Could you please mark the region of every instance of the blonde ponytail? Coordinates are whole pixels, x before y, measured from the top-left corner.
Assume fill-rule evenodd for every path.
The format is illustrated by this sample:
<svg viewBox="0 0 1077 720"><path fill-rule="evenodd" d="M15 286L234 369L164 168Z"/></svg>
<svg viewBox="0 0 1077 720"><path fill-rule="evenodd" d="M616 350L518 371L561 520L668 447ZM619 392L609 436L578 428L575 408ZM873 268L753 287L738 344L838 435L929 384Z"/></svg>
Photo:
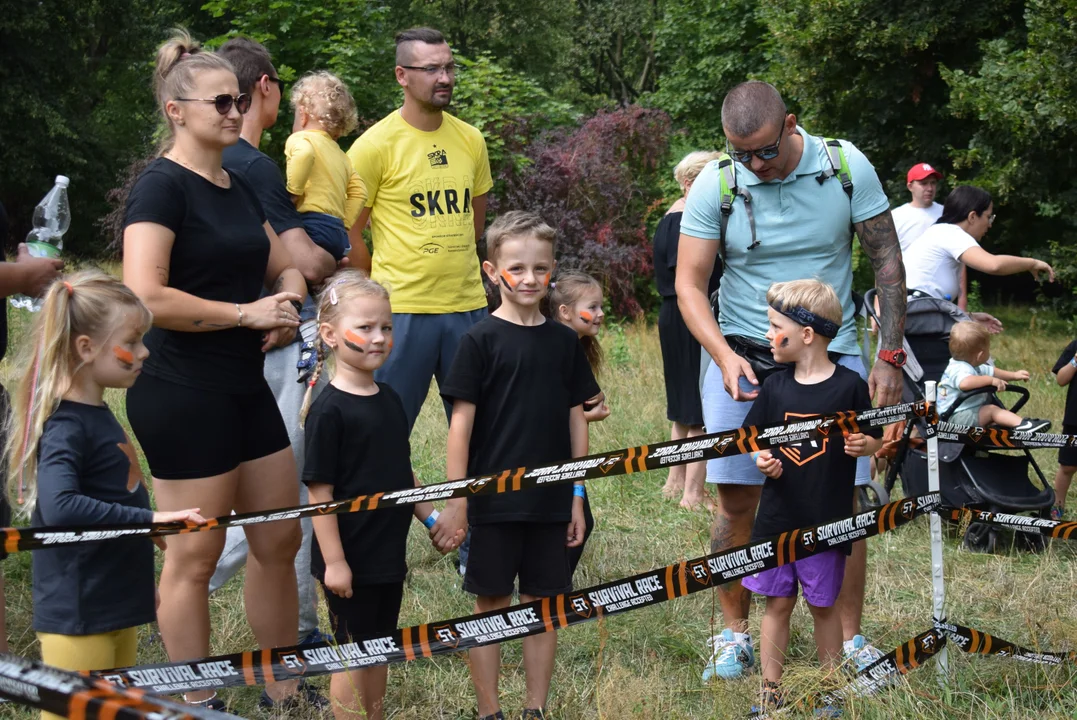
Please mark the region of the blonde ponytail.
<svg viewBox="0 0 1077 720"><path fill-rule="evenodd" d="M143 328L148 329L153 317L133 292L116 279L100 271L90 269L56 281L46 291L41 310L34 319L25 367L13 396L5 449L7 461L7 487L9 495L28 515L36 501L36 480L38 445L47 420L55 411L81 365L73 349L73 339L81 335L100 337L113 329L124 311L135 310Z"/></svg>

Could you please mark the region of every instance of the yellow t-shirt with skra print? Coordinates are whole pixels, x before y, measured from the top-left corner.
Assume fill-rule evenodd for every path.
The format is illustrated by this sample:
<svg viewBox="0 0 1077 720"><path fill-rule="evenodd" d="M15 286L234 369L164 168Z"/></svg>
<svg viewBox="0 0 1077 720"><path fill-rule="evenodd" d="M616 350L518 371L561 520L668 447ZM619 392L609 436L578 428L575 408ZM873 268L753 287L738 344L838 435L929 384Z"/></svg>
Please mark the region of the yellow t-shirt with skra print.
<svg viewBox="0 0 1077 720"><path fill-rule="evenodd" d="M480 131L445 112L439 129L430 133L413 128L395 110L359 137L347 153L366 188L373 235L372 278L391 287L392 312L426 314L465 312L486 307L487 302L481 279L474 229L472 198L486 194L493 186L485 141Z"/></svg>

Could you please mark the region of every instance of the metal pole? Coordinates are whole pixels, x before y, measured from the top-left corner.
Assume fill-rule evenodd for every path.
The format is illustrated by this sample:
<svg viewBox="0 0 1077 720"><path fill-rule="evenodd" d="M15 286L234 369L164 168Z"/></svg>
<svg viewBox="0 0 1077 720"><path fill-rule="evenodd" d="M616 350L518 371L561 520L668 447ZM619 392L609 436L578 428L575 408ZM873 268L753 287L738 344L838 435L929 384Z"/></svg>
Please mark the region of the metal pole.
<svg viewBox="0 0 1077 720"><path fill-rule="evenodd" d="M931 553L931 568L933 592L933 616L940 621L946 620L943 556L943 545L941 519L937 513L933 512L929 514ZM940 480L938 454L938 438L933 432L927 440L928 492L936 493L940 491ZM948 660L947 649L945 645L936 655L938 679L940 684L945 687L948 683ZM925 382L926 398L934 408L936 400L936 382Z"/></svg>

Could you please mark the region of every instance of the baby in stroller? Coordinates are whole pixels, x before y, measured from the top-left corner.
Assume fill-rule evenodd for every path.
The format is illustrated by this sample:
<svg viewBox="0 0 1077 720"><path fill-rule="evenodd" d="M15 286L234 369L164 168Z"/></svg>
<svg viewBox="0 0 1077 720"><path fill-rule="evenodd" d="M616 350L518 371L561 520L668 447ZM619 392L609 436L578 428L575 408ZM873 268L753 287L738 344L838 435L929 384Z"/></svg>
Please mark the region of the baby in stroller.
<svg viewBox="0 0 1077 720"><path fill-rule="evenodd" d="M987 364L990 357L990 334L983 324L965 321L957 323L951 328L949 346L951 357L939 383L938 409L941 414L958 404L948 420L953 424L984 427L992 424L1020 431L1038 431L1051 425L1047 420L1024 419L1015 413L991 402L993 394L985 392L966 395L978 389L992 387L996 390L1005 390L1007 381L1027 381L1030 376L1028 370L1008 371Z"/></svg>

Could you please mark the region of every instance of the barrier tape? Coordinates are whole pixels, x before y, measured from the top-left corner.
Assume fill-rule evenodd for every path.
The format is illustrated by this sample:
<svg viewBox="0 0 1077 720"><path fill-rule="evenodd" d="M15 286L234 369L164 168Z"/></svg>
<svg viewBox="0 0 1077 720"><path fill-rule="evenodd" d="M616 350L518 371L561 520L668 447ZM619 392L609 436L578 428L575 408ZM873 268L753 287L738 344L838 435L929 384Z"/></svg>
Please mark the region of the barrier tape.
<svg viewBox="0 0 1077 720"><path fill-rule="evenodd" d="M342 644L318 643L229 654L190 661L163 663L96 672L101 677L120 686L167 693L250 685L428 658L560 629L599 618L662 603L900 527L937 507L940 500L938 492L904 499L853 516L807 528L788 531L768 539L560 595L493 611L397 629L391 634Z"/></svg>
<svg viewBox="0 0 1077 720"><path fill-rule="evenodd" d="M1005 428L969 426L939 421L937 428L938 438L943 441L959 442L983 448L1020 449L1055 448L1077 447L1077 435L1037 432L1020 432Z"/></svg>
<svg viewBox="0 0 1077 720"><path fill-rule="evenodd" d="M343 500L258 512L237 514L210 519L203 525L184 523L156 523L70 527L2 528L5 550L9 553L59 546L102 541L131 536L156 537L205 531L313 516L360 512L477 495L505 493L584 480L640 473L655 469L747 453L827 435L835 429L850 433L927 415L927 403L921 401L859 411L845 411L829 416L773 426L739 428L680 440L638 446L530 468L522 467L491 474Z"/></svg>
<svg viewBox="0 0 1077 720"><path fill-rule="evenodd" d="M979 630L949 622L934 621L935 629L946 633L952 642L966 653L1000 657L1008 657L1019 661L1054 666L1069 662L1077 662L1077 652L1037 651L1027 649Z"/></svg>
<svg viewBox="0 0 1077 720"><path fill-rule="evenodd" d="M1069 521L1059 521L1029 516L964 508L941 506L937 511L943 518L955 523L962 523L967 516L973 522L978 522L992 525L1019 532L1066 540L1077 540L1077 522Z"/></svg>
<svg viewBox="0 0 1077 720"><path fill-rule="evenodd" d="M190 707L162 698L148 696L143 690L119 688L103 680L55 668L36 661L9 654L0 654L0 697L75 720L214 720L235 717L203 708Z"/></svg>
<svg viewBox="0 0 1077 720"><path fill-rule="evenodd" d="M947 636L936 627L918 635L910 639L856 674L851 682L839 690L822 694L822 698L828 705L833 705L852 696L865 696L872 695L893 683L895 675L904 675L927 662L946 644Z"/></svg>

